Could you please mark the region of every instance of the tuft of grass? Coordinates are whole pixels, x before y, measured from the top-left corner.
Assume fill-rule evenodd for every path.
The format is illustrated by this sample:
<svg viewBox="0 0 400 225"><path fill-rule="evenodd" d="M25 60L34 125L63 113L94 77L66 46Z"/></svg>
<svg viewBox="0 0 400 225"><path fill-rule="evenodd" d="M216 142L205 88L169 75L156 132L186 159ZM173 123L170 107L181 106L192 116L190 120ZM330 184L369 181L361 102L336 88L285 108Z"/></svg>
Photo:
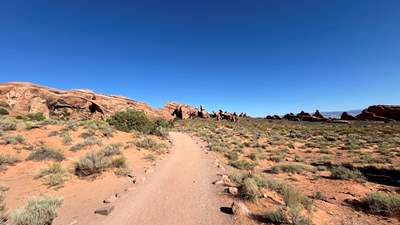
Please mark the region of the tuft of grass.
<svg viewBox="0 0 400 225"><path fill-rule="evenodd" d="M82 177L88 176L100 173L111 167L112 163L112 160L101 152L91 152L87 154L77 162L76 162L74 166L75 174Z"/></svg>
<svg viewBox="0 0 400 225"><path fill-rule="evenodd" d="M36 112L38 113L31 113L26 116L31 120L38 121L42 121L46 119L45 115L41 112Z"/></svg>
<svg viewBox="0 0 400 225"><path fill-rule="evenodd" d="M284 224L289 222L288 218L285 212L282 208L279 208L274 210L266 212L262 217L268 222L275 224Z"/></svg>
<svg viewBox="0 0 400 225"><path fill-rule="evenodd" d="M88 146L96 145L100 145L102 144L101 140L98 139L94 136L90 136L86 138L85 138L82 143L78 143L74 145L69 149L72 151L77 151Z"/></svg>
<svg viewBox="0 0 400 225"><path fill-rule="evenodd" d="M25 142L25 138L22 135L18 134L16 135L11 135L3 137L3 140L4 144L21 144Z"/></svg>
<svg viewBox="0 0 400 225"><path fill-rule="evenodd" d="M135 145L136 147L151 150L155 150L159 148L161 146L158 143L151 138L150 137L146 137L140 140L135 142Z"/></svg>
<svg viewBox="0 0 400 225"><path fill-rule="evenodd" d="M235 160L237 161L232 161L228 164L238 169L246 170L250 170L254 168L255 166L256 165L248 161L244 160Z"/></svg>
<svg viewBox="0 0 400 225"><path fill-rule="evenodd" d="M35 178L41 178L43 181L43 183L51 187L60 186L62 186L68 178L68 174L67 170L63 168L61 164L59 162L55 162L53 163L48 165L48 168L40 169L37 174Z"/></svg>
<svg viewBox="0 0 400 225"><path fill-rule="evenodd" d="M17 156L13 155L5 154L0 154L0 169L4 166L10 166L14 165L18 162L20 162L20 160Z"/></svg>
<svg viewBox="0 0 400 225"><path fill-rule="evenodd" d="M114 172L117 176L128 176L132 175L132 170L127 167L123 167L119 168L116 168Z"/></svg>
<svg viewBox="0 0 400 225"><path fill-rule="evenodd" d="M27 160L40 161L51 159L53 160L60 161L65 160L66 158L62 152L58 150L51 148L47 146L40 146L34 150L28 155Z"/></svg>
<svg viewBox="0 0 400 225"><path fill-rule="evenodd" d="M230 160L238 160L239 156L240 155L236 152L238 151L230 151L226 153L225 152L225 157L229 159Z"/></svg>
<svg viewBox="0 0 400 225"><path fill-rule="evenodd" d="M106 145L105 147L100 150L105 156L109 156L120 155L122 153L121 151L123 144L124 143L114 143L112 144Z"/></svg>
<svg viewBox="0 0 400 225"><path fill-rule="evenodd" d="M17 210L11 214L9 221L7 221L7 224L12 225L50 225L57 215L57 209L62 205L63 199L58 197L53 197L45 196L40 198L34 197L28 200L27 204L22 208Z"/></svg>
<svg viewBox="0 0 400 225"><path fill-rule="evenodd" d="M287 163L283 164L280 164L276 165L271 168L272 172L276 173L280 173L283 172L297 174L302 173L307 170L309 169L306 165L298 163Z"/></svg>
<svg viewBox="0 0 400 225"><path fill-rule="evenodd" d="M9 118L0 120L0 129L4 131L15 130L17 129L17 124L18 122L16 120L8 119Z"/></svg>
<svg viewBox="0 0 400 225"><path fill-rule="evenodd" d="M127 167L126 160L127 160L125 156L122 155L117 157L113 159L112 160L112 166L116 168L125 168Z"/></svg>
<svg viewBox="0 0 400 225"><path fill-rule="evenodd" d="M244 179L242 185L240 186L239 193L242 198L250 200L254 200L260 197L261 196L261 192L257 183L255 179L250 177L248 177Z"/></svg>
<svg viewBox="0 0 400 225"><path fill-rule="evenodd" d="M121 131L128 132L132 131L132 130L148 134L149 133L154 129L155 125L146 115L144 112L131 110L117 112L106 120L112 126Z"/></svg>
<svg viewBox="0 0 400 225"><path fill-rule="evenodd" d="M72 144L72 139L68 130L64 128L63 128L60 133L61 139L62 137L62 142L64 145L68 145Z"/></svg>
<svg viewBox="0 0 400 225"><path fill-rule="evenodd" d="M362 176L361 172L355 169L349 169L343 166L336 166L338 167L333 167L330 169L331 173L331 177L337 179L353 179L353 180L362 178Z"/></svg>
<svg viewBox="0 0 400 225"><path fill-rule="evenodd" d="M399 215L400 213L400 195L398 194L386 194L378 192L373 192L371 193L370 193L365 197L361 199L360 204L363 210L369 213L378 214L388 216Z"/></svg>

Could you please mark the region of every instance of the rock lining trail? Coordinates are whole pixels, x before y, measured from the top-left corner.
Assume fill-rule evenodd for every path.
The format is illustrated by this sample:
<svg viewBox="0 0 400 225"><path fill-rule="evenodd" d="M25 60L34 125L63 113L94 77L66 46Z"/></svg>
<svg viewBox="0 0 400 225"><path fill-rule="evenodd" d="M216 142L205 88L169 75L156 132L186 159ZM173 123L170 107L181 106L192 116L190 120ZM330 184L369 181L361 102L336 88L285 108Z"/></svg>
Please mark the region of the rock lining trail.
<svg viewBox="0 0 400 225"><path fill-rule="evenodd" d="M79 224L94 225L223 225L234 224L231 216L221 212L219 208L229 206L231 201L223 195L222 191L212 184L213 180L217 179L217 169L212 157L208 154L204 154L204 150L188 135L183 133L171 132L170 136L173 142L173 146L170 155L155 168L155 170L144 182L140 181L135 191L129 192L119 199L114 203L115 209L110 215L106 216L95 215L86 218L87 221L79 221Z"/></svg>

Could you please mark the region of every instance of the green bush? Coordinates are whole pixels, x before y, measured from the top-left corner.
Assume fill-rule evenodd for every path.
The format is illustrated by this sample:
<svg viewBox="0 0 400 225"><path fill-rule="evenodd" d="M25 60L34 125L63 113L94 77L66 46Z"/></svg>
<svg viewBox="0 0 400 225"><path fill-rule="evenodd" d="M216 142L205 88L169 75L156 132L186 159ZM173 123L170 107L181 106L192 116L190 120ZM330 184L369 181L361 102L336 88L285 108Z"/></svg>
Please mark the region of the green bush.
<svg viewBox="0 0 400 225"><path fill-rule="evenodd" d="M37 113L28 114L27 117L31 120L38 121L42 121L46 119L45 115L41 112L37 112Z"/></svg>
<svg viewBox="0 0 400 225"><path fill-rule="evenodd" d="M378 214L389 216L396 215L400 215L400 195L398 194L387 194L376 192L372 192L374 193L370 193L360 201L361 206L363 210L369 213Z"/></svg>
<svg viewBox="0 0 400 225"><path fill-rule="evenodd" d="M27 205L11 214L10 219L7 223L9 225L50 225L57 215L57 209L61 206L63 201L62 198L45 196L44 197L38 198L36 197L29 199Z"/></svg>
<svg viewBox="0 0 400 225"><path fill-rule="evenodd" d="M337 179L358 179L362 178L362 176L361 172L355 169L349 169L343 166L336 166L338 167L334 167L330 168L331 173L331 177Z"/></svg>
<svg viewBox="0 0 400 225"><path fill-rule="evenodd" d="M40 161L44 160L51 159L58 161L61 161L65 159L64 153L60 151L49 147L47 146L41 146L39 147L38 147L34 150L28 155L27 160Z"/></svg>
<svg viewBox="0 0 400 225"><path fill-rule="evenodd" d="M126 160L127 160L126 157L125 158L122 154L121 156L117 157L112 160L112 166L115 168L125 168L127 167Z"/></svg>
<svg viewBox="0 0 400 225"><path fill-rule="evenodd" d="M87 154L77 162L74 164L75 174L82 177L100 173L111 167L112 163L112 160L101 152L91 152Z"/></svg>
<svg viewBox="0 0 400 225"><path fill-rule="evenodd" d="M133 130L138 131L144 133L149 133L153 130L155 126L153 122L146 116L144 112L131 110L127 110L127 111L118 112L113 115L109 118L108 117L107 122L112 126L113 126L117 129L125 132L129 132Z"/></svg>

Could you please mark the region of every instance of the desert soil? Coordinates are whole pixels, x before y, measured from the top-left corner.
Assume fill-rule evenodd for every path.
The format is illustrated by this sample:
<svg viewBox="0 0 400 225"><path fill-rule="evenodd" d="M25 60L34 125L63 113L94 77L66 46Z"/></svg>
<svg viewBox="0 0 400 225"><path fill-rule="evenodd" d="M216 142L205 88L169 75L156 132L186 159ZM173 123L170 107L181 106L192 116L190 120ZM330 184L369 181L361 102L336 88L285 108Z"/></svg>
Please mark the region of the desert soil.
<svg viewBox="0 0 400 225"><path fill-rule="evenodd" d="M230 215L225 214L220 211L220 207L229 207L231 200L224 196L223 191L211 183L218 178L218 172L212 154L205 154L205 151L187 134L172 132L170 136L173 142L173 146L170 155L156 167L152 173L145 179L139 179L139 183L134 191L125 193L113 204L115 208L113 212L107 216L97 215L91 214L86 217L79 220L77 224L94 225L137 225L174 225L178 224L193 225L217 225L232 224L233 222Z"/></svg>

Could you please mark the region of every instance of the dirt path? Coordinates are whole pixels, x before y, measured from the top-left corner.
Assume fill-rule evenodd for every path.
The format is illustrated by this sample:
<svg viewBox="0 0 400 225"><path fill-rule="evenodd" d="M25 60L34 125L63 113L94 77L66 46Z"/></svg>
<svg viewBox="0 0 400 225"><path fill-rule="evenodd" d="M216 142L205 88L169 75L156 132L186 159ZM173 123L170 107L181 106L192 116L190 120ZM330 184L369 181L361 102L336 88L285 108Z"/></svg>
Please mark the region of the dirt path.
<svg viewBox="0 0 400 225"><path fill-rule="evenodd" d="M88 221L79 221L79 224L108 225L202 225L217 225L232 224L231 217L220 212L220 207L224 207L229 206L229 200L223 197L221 191L216 188L211 182L217 178L217 171L211 156L206 154L194 140L186 134L172 132L171 135L173 142L173 147L171 153L155 170L143 183L138 185L136 190L125 195L115 203L115 209L109 216L96 216L88 219Z"/></svg>

